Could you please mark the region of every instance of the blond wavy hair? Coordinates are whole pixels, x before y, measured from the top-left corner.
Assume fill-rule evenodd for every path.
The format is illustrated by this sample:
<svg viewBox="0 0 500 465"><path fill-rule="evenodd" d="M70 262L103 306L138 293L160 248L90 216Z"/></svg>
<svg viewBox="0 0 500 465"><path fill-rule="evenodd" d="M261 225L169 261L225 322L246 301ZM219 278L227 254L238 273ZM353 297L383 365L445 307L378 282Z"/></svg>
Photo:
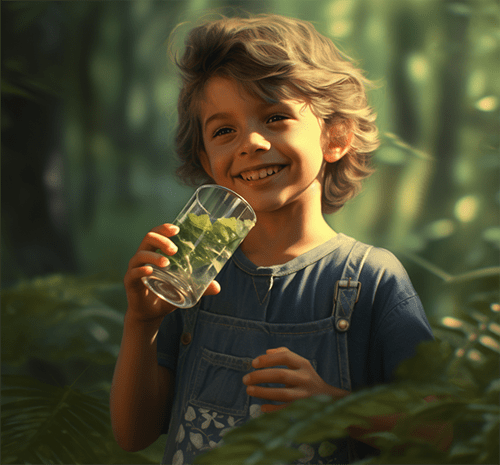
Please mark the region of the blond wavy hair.
<svg viewBox="0 0 500 465"><path fill-rule="evenodd" d="M377 128L374 123L376 116L367 102L366 89L371 83L346 55L339 51L331 40L318 33L311 23L277 15L258 15L246 18L228 18L206 21L192 29L187 35L184 52L180 59L174 58L180 72L181 86L178 102L178 124L176 136L176 149L182 165L176 170L179 178L187 184L198 185L213 181L202 168L198 154L204 149L200 116L200 106L208 80L215 76L235 79L254 95L270 102L286 99L299 98L309 103L314 114L323 119L327 128L331 128L335 145L345 146L351 136L349 151L338 162L326 164L323 183L322 208L324 213L332 213L338 210L360 190L362 180L371 174L370 154L379 145Z"/></svg>

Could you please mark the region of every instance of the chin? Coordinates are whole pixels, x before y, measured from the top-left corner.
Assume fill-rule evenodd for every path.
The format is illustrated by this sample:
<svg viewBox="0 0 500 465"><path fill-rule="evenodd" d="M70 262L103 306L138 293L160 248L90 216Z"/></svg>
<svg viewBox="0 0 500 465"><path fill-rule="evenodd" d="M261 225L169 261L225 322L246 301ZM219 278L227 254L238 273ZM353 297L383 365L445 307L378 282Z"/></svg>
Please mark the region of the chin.
<svg viewBox="0 0 500 465"><path fill-rule="evenodd" d="M268 213L275 212L281 209L286 206L285 202L278 198L270 199L263 199L262 197L258 198L245 198L250 204L258 216L258 212L264 213Z"/></svg>

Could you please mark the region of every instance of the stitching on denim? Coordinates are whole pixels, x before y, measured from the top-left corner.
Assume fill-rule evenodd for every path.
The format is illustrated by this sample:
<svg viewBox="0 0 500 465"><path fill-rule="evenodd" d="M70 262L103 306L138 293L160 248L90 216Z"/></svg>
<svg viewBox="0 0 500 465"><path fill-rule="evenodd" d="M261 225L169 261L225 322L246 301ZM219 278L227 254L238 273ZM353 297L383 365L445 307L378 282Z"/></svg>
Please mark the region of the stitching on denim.
<svg viewBox="0 0 500 465"><path fill-rule="evenodd" d="M251 367L251 359L247 357L240 357L232 355L214 352L204 348L203 350L202 359L204 359L211 364L215 366L220 366L232 369L236 371L248 371Z"/></svg>
<svg viewBox="0 0 500 465"><path fill-rule="evenodd" d="M330 331L333 328L329 325L324 327L317 330L301 332L283 332L270 330L264 331L271 334L284 335L292 335L311 334ZM221 323L215 322L211 322L211 324L222 326L242 331L261 331L257 328L248 327L240 326L236 326L228 324Z"/></svg>
<svg viewBox="0 0 500 465"><path fill-rule="evenodd" d="M330 249L329 247L321 253L320 253L310 262L305 263L291 269L287 269L286 264L272 266L270 272L264 272L262 269L258 270L248 267L237 259L234 255L231 258L235 265L247 274L255 276L269 276L280 277L292 274L316 263L323 258L338 249L340 245L337 238L333 238L327 242L330 243L335 240L335 247ZM341 236L340 232L337 236ZM263 269L267 267L259 267ZM282 270L284 266L285 270ZM322 247L321 245L317 247ZM313 252L310 251L306 253Z"/></svg>
<svg viewBox="0 0 500 465"><path fill-rule="evenodd" d="M259 301L260 305L264 305L263 304L267 297L273 286L274 281L272 275L269 275L269 282L268 289L263 299L261 301L260 296L255 280L254 281L254 276L251 276L252 282Z"/></svg>
<svg viewBox="0 0 500 465"><path fill-rule="evenodd" d="M255 292L256 292L258 299L260 305L262 305L263 301L261 301L259 293L254 279L254 276L251 276L251 277Z"/></svg>
<svg viewBox="0 0 500 465"><path fill-rule="evenodd" d="M343 364L343 358L344 354L341 351L341 345L340 336L337 332L336 336L337 344L337 350L339 361L339 370L341 389L346 389L344 381L343 368L342 370Z"/></svg>
<svg viewBox="0 0 500 465"><path fill-rule="evenodd" d="M209 402L204 401L199 398L202 383L201 378L202 374L206 373L210 365L215 366L221 366L230 370L242 372L242 370L235 369L231 366L217 364L212 361L213 356L208 349L204 349L201 358L197 363L193 365L192 369L196 370L196 373L192 389L190 393L188 402L195 406L203 408L209 408L220 413L237 416L244 416L249 407L249 396L245 394L245 400L242 409L238 409L219 405L215 405ZM218 354L227 357L232 357L225 354Z"/></svg>

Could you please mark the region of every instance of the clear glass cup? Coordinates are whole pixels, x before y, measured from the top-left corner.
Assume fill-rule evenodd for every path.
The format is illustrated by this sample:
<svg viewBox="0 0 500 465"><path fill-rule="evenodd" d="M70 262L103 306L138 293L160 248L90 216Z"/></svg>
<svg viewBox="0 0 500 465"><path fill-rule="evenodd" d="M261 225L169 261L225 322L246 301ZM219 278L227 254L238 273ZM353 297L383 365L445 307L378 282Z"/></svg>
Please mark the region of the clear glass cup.
<svg viewBox="0 0 500 465"><path fill-rule="evenodd" d="M186 205L173 222L180 230L178 234L170 238L179 249L172 257L166 255L170 262L166 267L161 268L153 265L153 274L142 278L145 285L162 299L180 308L188 308L194 306L199 300L208 286L256 223L256 215L252 208L241 196L229 189L216 185L205 185L198 188Z"/></svg>

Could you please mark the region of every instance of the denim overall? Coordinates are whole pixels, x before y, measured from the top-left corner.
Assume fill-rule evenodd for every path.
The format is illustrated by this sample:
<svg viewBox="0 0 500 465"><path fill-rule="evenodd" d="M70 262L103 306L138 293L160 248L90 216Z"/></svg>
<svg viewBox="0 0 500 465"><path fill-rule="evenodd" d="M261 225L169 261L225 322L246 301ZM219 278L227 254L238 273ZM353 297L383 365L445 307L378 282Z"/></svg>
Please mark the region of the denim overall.
<svg viewBox="0 0 500 465"><path fill-rule="evenodd" d="M353 311L361 289L361 284L358 279L362 267L371 247L355 241L344 267L341 279L334 284L335 290L331 316L320 320L297 324L270 323L237 318L227 315L216 314L200 309L200 304L182 313L184 327L179 351L176 378L176 398L173 408L163 463L179 465L192 462L194 457L216 446L221 440L226 432L261 414L260 405L272 402L248 396L242 380L243 376L253 370L251 363L254 358L265 353L265 348L286 347L308 359L325 382L345 390L351 391L347 337ZM337 448L330 456L319 455L319 445L296 445L306 456L295 463L325 464L329 463L346 464L356 459L352 440L345 438L334 442Z"/></svg>

